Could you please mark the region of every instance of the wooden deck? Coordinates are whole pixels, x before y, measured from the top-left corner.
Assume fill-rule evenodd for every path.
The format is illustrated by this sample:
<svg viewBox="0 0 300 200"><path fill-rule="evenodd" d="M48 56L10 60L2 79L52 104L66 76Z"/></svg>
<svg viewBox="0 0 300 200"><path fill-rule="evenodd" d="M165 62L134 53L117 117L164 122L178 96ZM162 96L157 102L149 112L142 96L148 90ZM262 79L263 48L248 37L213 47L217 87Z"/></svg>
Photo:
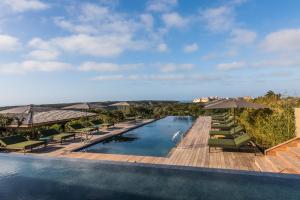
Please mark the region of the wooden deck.
<svg viewBox="0 0 300 200"><path fill-rule="evenodd" d="M193 126L178 146L172 149L168 157L159 157L141 156L127 155L107 154L95 153L75 152L71 152L67 153L64 151L49 153L48 156L62 157L73 158L78 158L96 160L103 160L118 161L131 162L144 163L159 164L176 165L185 166L204 167L213 168L232 169L241 170L260 171L260 170L255 163L255 157L254 153L232 152L225 152L221 149L213 150L210 154L208 151L208 147L207 143L209 136L209 131L211 128L211 117L199 117L196 121Z"/></svg>
<svg viewBox="0 0 300 200"><path fill-rule="evenodd" d="M256 158L255 160L257 165L260 169L262 171L270 172L300 174L300 139L299 137L288 141L269 149L266 151L266 155L264 157Z"/></svg>

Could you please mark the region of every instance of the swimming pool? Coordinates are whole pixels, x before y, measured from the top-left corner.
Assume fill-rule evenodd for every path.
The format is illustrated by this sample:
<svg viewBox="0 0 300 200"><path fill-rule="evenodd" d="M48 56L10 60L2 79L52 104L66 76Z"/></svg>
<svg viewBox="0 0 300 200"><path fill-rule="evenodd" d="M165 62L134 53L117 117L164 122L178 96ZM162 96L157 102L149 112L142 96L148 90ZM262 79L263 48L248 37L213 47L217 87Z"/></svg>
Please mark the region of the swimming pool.
<svg viewBox="0 0 300 200"><path fill-rule="evenodd" d="M182 199L229 200L249 199L264 200L269 199L300 200L300 195L299 187L300 183L300 177L295 175L278 175L258 173L248 173L236 171L205 169L198 168L145 165L130 163L95 161L90 161L71 159L58 159L38 158L27 156L12 156L0 154L0 200L6 200L19 199L26 200L41 199L46 200L61 199L65 200L104 199L120 199L124 200L128 199L132 200L137 199L174 199L172 200Z"/></svg>
<svg viewBox="0 0 300 200"><path fill-rule="evenodd" d="M157 156L167 156L170 151L180 140L181 134L185 134L192 125L194 121L193 117L187 116L183 116L179 117L173 116L169 116L164 118L143 126L139 128L134 129L121 135L110 138L105 140L101 142L80 150L81 151L97 153L123 154L130 155Z"/></svg>

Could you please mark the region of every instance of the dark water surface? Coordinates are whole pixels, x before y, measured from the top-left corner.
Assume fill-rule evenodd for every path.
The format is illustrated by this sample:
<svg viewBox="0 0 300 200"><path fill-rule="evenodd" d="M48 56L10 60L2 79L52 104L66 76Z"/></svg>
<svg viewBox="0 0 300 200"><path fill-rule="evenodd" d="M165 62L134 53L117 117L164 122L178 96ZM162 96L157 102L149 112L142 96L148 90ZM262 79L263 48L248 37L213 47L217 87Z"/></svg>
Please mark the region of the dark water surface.
<svg viewBox="0 0 300 200"><path fill-rule="evenodd" d="M64 159L66 160L33 158L29 156L18 156L0 155L0 200L57 200L114 199L130 200L141 199L171 199L175 200L179 199L232 200L248 199L263 200L274 200L278 199L289 200L300 200L300 176L277 175L261 174L253 173L249 174L239 172L201 169L179 167L144 165L107 162L94 162L88 161Z"/></svg>
<svg viewBox="0 0 300 200"><path fill-rule="evenodd" d="M191 117L186 116L184 117L167 116L169 117L164 118L141 127L130 131L119 136L114 137L80 150L83 151L97 153L123 154L132 155L155 156L167 156L169 152L177 143L180 140L181 134L185 134L192 125L195 120ZM177 137L173 138L174 134L179 131L181 132Z"/></svg>

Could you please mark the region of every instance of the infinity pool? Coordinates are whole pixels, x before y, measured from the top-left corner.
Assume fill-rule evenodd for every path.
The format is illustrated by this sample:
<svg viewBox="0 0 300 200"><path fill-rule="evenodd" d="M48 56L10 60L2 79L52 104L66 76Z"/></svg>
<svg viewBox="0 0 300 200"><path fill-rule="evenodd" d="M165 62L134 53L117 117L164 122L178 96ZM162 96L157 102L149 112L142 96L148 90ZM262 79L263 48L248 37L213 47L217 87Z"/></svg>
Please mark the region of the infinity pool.
<svg viewBox="0 0 300 200"><path fill-rule="evenodd" d="M155 156L167 156L171 149L177 144L180 139L187 131L192 125L194 121L192 117L187 116L181 117L171 116L167 117L141 127L130 131L118 136L108 139L104 141L80 150L81 151L97 153L123 154L132 155Z"/></svg>
<svg viewBox="0 0 300 200"><path fill-rule="evenodd" d="M146 165L112 162L87 161L81 160L36 158L28 156L12 156L0 154L0 199L3 200L67 200L120 199L124 200L147 199L176 200L180 199L231 200L249 199L262 200L274 200L278 199L289 200L300 200L300 194L299 187L300 183L300 177L295 175L276 175L252 173L248 173L236 171L225 171L209 169L163 166Z"/></svg>

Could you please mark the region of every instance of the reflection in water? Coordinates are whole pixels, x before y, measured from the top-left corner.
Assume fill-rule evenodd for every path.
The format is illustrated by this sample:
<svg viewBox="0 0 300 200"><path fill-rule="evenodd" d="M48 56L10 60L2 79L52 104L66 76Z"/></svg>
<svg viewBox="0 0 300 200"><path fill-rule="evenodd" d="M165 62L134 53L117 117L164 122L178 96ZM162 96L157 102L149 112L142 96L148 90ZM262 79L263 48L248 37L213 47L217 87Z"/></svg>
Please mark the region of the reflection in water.
<svg viewBox="0 0 300 200"><path fill-rule="evenodd" d="M81 150L82 151L97 153L123 154L128 155L158 156L167 156L170 150L176 145L189 129L192 125L194 121L192 117L187 116L181 117L169 116L164 118L143 126L127 132L123 134L106 140L97 144L93 145ZM180 132L180 136L174 137L175 132Z"/></svg>
<svg viewBox="0 0 300 200"><path fill-rule="evenodd" d="M119 135L108 139L104 141L103 140L103 144L109 143L112 142L131 142L138 139L138 137L132 134L128 135Z"/></svg>
<svg viewBox="0 0 300 200"><path fill-rule="evenodd" d="M194 119L192 116L175 116L173 120L176 121L186 122L189 123L195 120Z"/></svg>

